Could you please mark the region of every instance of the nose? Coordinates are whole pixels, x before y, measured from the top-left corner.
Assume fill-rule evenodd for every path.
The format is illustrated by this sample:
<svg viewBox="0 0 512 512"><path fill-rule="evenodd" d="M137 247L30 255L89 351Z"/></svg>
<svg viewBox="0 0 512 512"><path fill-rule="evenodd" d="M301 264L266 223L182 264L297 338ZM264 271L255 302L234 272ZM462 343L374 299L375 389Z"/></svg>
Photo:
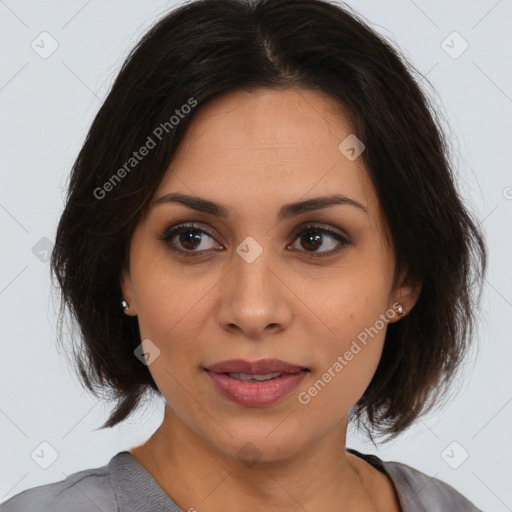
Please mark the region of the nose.
<svg viewBox="0 0 512 512"><path fill-rule="evenodd" d="M272 255L271 249L266 248L254 259L247 257L241 246L240 251L233 254L233 261L231 269L219 285L221 289L221 302L218 312L218 321L222 328L229 331L241 330L248 338L260 339L271 333L276 333L287 328L292 318L291 305L293 294L286 281L283 269Z"/></svg>

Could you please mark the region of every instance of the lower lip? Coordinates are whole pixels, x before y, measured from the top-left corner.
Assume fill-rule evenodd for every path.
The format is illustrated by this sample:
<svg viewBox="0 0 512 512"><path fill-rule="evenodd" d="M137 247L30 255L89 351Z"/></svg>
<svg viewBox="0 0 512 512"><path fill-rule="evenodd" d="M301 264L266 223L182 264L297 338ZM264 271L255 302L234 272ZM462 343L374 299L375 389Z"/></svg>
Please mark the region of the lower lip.
<svg viewBox="0 0 512 512"><path fill-rule="evenodd" d="M284 374L280 377L261 382L246 382L233 378L226 374L220 374L205 370L211 378L222 395L237 404L246 407L262 407L275 404L297 387L302 380L306 376L306 371L302 371L292 374Z"/></svg>

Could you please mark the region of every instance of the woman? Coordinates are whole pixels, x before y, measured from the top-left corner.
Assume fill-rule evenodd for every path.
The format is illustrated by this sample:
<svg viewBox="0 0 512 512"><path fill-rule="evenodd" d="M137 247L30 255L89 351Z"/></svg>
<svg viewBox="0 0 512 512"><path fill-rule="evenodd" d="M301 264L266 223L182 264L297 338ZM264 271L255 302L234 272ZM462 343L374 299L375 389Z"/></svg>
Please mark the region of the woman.
<svg viewBox="0 0 512 512"><path fill-rule="evenodd" d="M322 0L201 0L177 8L155 25L130 54L93 124L73 168L66 205L58 228L52 264L64 301L80 326L83 346L75 357L82 380L93 393L108 389L118 401L104 429L125 420L149 389L166 399L163 424L145 443L115 455L105 466L77 472L62 481L23 491L3 504L2 511L134 511L329 510L386 511L479 510L454 488L404 464L385 461L346 447L346 430L350 420L373 436L396 437L438 402L462 362L473 333L472 277L482 282L487 264L484 238L456 192L441 130L425 96L398 52L349 11Z"/></svg>

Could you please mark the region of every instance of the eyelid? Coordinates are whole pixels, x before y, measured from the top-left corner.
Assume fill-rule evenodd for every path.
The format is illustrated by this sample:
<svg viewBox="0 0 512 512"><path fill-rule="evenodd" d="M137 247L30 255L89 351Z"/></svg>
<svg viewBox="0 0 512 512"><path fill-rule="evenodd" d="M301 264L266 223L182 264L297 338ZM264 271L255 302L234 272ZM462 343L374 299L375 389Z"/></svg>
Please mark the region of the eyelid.
<svg viewBox="0 0 512 512"><path fill-rule="evenodd" d="M179 222L170 224L167 228L165 228L161 236L158 237L159 240L163 240L165 243L165 239L170 235L179 234L181 228L182 229L196 230L207 234L211 238L215 240L218 238L222 238L222 236L217 236L208 228L203 227L201 222L189 221ZM217 232L216 230L213 231Z"/></svg>
<svg viewBox="0 0 512 512"><path fill-rule="evenodd" d="M315 229L322 232L326 232L330 234L335 237L340 237L345 243L350 244L352 243L351 237L342 229L318 222L305 222L296 228L292 235L294 239L302 233L306 231L314 231Z"/></svg>

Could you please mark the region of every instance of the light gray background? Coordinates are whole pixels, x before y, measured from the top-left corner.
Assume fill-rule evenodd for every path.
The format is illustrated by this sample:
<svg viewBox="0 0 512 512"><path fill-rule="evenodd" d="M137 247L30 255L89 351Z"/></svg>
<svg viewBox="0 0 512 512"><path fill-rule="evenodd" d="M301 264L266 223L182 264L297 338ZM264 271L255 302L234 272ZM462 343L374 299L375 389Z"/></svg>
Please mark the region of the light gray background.
<svg viewBox="0 0 512 512"><path fill-rule="evenodd" d="M108 431L93 431L106 419L108 408L83 392L67 362L56 350L56 312L50 298L49 264L45 260L45 244L51 243L62 208L69 171L88 129L126 55L148 27L176 3L169 1L74 0L70 1L0 0L0 125L1 155L0 220L1 232L0 307L2 318L2 352L0 378L0 502L27 488L59 480L73 472L105 464L117 451L128 449L149 437L162 420L163 403L156 399L118 427ZM348 3L367 18L374 28L398 45L419 71L427 75L440 95L435 98L451 127L460 177L459 187L487 234L490 258L481 311L478 358L473 356L450 406L423 419L395 442L378 449L352 432L347 444L366 453L377 453L382 459L402 461L454 486L483 510L497 512L512 510L510 425L512 421L511 335L512 297L511 259L512 177L510 166L512 159L512 1L357 0ZM57 460L44 470L30 456L45 441L59 454ZM58 49L45 60L30 46L39 42L45 30L58 42ZM455 59L465 43L452 32L457 31L470 47ZM451 467L460 464L466 451L469 456L456 470Z"/></svg>

